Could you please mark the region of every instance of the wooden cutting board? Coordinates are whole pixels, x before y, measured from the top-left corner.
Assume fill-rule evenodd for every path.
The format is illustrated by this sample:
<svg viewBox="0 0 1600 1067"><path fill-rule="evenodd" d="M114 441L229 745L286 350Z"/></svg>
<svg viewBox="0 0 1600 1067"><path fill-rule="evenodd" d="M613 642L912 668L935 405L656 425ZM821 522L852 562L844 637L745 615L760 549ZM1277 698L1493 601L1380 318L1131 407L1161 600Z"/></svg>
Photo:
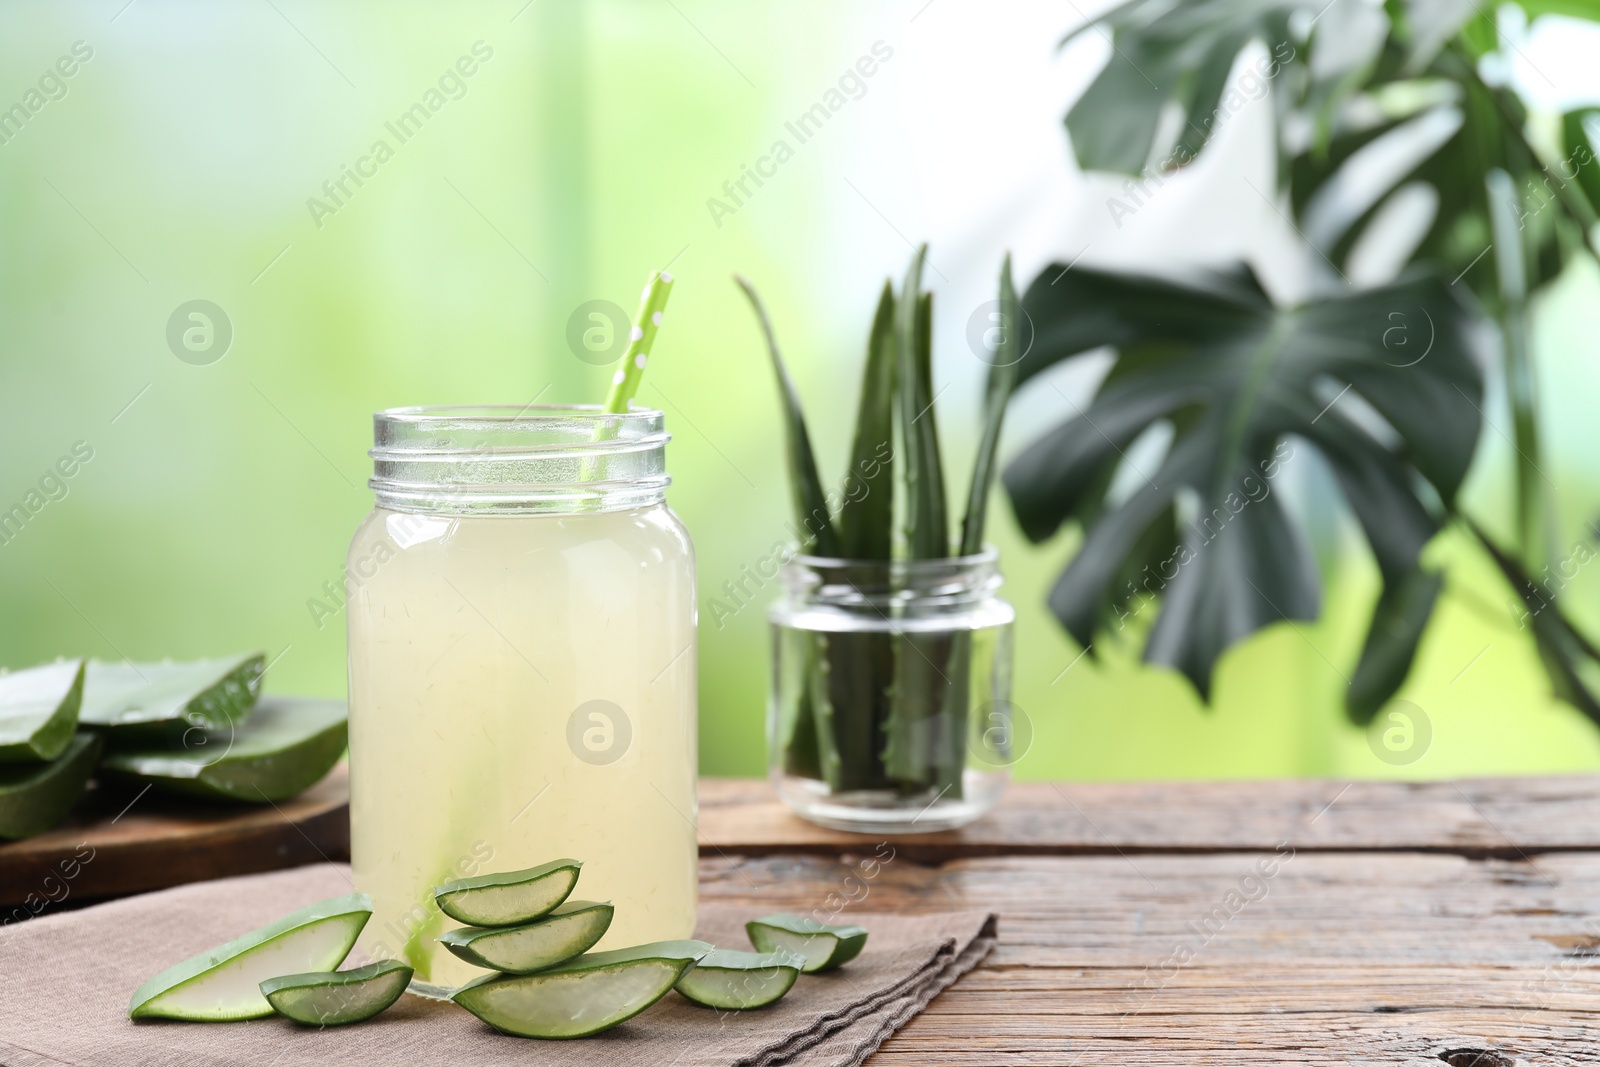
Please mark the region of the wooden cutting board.
<svg viewBox="0 0 1600 1067"><path fill-rule="evenodd" d="M0 845L0 924L94 900L203 880L291 867L323 860L349 859L348 768L342 762L322 781L292 800L266 805L212 804L166 798L156 793L90 793L64 824L43 835Z"/></svg>

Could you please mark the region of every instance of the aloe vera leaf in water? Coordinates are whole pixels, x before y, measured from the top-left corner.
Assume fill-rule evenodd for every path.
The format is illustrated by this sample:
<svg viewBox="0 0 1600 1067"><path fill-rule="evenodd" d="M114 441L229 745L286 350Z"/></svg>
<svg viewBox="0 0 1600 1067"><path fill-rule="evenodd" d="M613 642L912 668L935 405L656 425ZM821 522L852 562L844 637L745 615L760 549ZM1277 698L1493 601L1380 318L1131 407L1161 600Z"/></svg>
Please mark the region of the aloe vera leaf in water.
<svg viewBox="0 0 1600 1067"><path fill-rule="evenodd" d="M900 435L904 451L905 531L907 554L911 560L942 559L949 555L948 521L936 427L931 376L931 296L920 291L925 245L915 255L901 295L898 335ZM964 706L964 694L958 694L949 670L954 641L951 635L903 633L895 635L894 677L883 747L883 768L902 793L911 794L935 787L941 777L937 767L949 760L950 740L965 717L952 703L959 700ZM948 792L959 797L959 773L955 775Z"/></svg>
<svg viewBox="0 0 1600 1067"><path fill-rule="evenodd" d="M0 671L0 764L41 762L55 759L66 749L76 731L84 676L84 660L60 661L14 672Z"/></svg>
<svg viewBox="0 0 1600 1067"><path fill-rule="evenodd" d="M1007 404L1015 385L1024 340L1019 305L1012 278L1010 254L1004 259L999 282L999 332L986 382L982 429L975 460L960 546L960 555L973 555L982 549L988 500L997 466L998 445Z"/></svg>
<svg viewBox="0 0 1600 1067"><path fill-rule="evenodd" d="M772 650L780 662L805 661L805 669L795 677L795 672L783 672L779 680L779 687L774 696L781 710L778 727L783 732L772 740L781 745L784 758L784 773L821 781L822 765L816 737L816 716L811 695L811 655L811 635L805 630L779 629L773 635L782 645Z"/></svg>
<svg viewBox="0 0 1600 1067"><path fill-rule="evenodd" d="M807 536L811 551L819 556L833 557L839 554L839 543L822 486L798 394L785 366L766 310L754 286L742 276L735 275L735 280L751 304L761 327L778 383L783 411L791 490L797 521Z"/></svg>
<svg viewBox="0 0 1600 1067"><path fill-rule="evenodd" d="M891 555L893 515L893 426L896 374L895 321L896 303L891 285L886 280L872 325L862 382L856 425L839 518L840 555L846 559L888 561Z"/></svg>
<svg viewBox="0 0 1600 1067"><path fill-rule="evenodd" d="M839 742L841 721L832 699L833 688L829 633L804 631L809 643L807 657L809 708L813 720L821 778L829 785L831 791L838 792L847 788ZM846 705L845 716L851 713Z"/></svg>

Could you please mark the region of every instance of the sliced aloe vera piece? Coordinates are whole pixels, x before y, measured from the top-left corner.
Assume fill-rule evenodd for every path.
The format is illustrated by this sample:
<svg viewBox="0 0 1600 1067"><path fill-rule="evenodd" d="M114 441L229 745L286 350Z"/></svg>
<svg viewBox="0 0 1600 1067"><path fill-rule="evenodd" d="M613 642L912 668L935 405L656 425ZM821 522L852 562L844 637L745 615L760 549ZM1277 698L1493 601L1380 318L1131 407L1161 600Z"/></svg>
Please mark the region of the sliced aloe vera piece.
<svg viewBox="0 0 1600 1067"><path fill-rule="evenodd" d="M0 672L0 763L53 761L65 751L76 730L84 680L84 662L80 659L48 664L14 672Z"/></svg>
<svg viewBox="0 0 1600 1067"><path fill-rule="evenodd" d="M827 925L815 920L789 914L776 914L746 923L746 929L752 943L760 952L790 952L805 959L802 969L805 973L814 973L838 967L859 955L866 943L868 932L862 927L855 925Z"/></svg>
<svg viewBox="0 0 1600 1067"><path fill-rule="evenodd" d="M438 939L456 956L473 965L514 974L525 974L555 966L585 952L599 941L611 924L614 911L612 904L587 901L568 901L534 922L516 926L487 928L469 927L450 931Z"/></svg>
<svg viewBox="0 0 1600 1067"><path fill-rule="evenodd" d="M344 752L347 740L347 707L343 701L271 697L263 699L244 722L214 730L191 731L180 741L168 741L165 745L114 750L105 757L102 766L108 777L152 785L167 793L256 802L283 800L300 793L324 777Z"/></svg>
<svg viewBox="0 0 1600 1067"><path fill-rule="evenodd" d="M82 793L102 750L102 739L90 731L74 734L63 753L50 763L0 765L0 838L18 839L44 832L60 822Z"/></svg>
<svg viewBox="0 0 1600 1067"><path fill-rule="evenodd" d="M435 902L445 914L461 922L475 926L503 926L527 923L550 912L566 900L574 888L582 865L581 861L564 857L529 869L477 876L450 881L435 888Z"/></svg>
<svg viewBox="0 0 1600 1067"><path fill-rule="evenodd" d="M150 978L135 991L129 1005L130 1019L163 1018L197 1021L227 1021L257 1018L272 1014L273 1008L261 991L259 984L274 977L313 971L332 971L342 963L371 914L372 902L366 893L355 893L310 905L207 952L184 961Z"/></svg>
<svg viewBox="0 0 1600 1067"><path fill-rule="evenodd" d="M695 967L680 978L675 987L680 994L698 1005L723 1010L748 1010L767 1006L782 998L792 987L801 972L804 959L787 952L758 953L719 949L699 960Z"/></svg>
<svg viewBox="0 0 1600 1067"><path fill-rule="evenodd" d="M499 1031L515 1036L556 1039L577 1038L598 1033L638 1015L664 996L697 961L714 950L712 945L701 941L679 940L652 943L613 951L587 953L557 967L525 975L488 975L457 990L451 999Z"/></svg>
<svg viewBox="0 0 1600 1067"><path fill-rule="evenodd" d="M255 703L259 694L264 655L258 654L186 662L114 663L92 660L88 664L79 721L83 724L120 730L167 728L181 732L185 728L220 729L243 718Z"/></svg>
<svg viewBox="0 0 1600 1067"><path fill-rule="evenodd" d="M259 991L276 1013L301 1023L319 1026L341 1025L369 1019L393 1005L405 991L413 975L413 968L396 960L383 961L346 971L311 972L268 979L259 983Z"/></svg>

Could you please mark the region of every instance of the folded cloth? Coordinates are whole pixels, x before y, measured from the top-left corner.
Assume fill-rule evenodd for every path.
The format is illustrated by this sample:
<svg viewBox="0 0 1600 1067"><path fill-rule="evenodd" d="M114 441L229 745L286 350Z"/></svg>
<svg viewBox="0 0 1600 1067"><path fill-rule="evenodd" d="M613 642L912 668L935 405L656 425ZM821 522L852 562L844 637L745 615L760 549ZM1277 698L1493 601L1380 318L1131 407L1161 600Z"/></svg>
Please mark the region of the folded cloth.
<svg viewBox="0 0 1600 1067"><path fill-rule="evenodd" d="M131 1022L126 1011L132 992L149 976L312 902L352 891L348 867L325 864L285 871L195 884L31 920L0 931L0 1065L7 1067L301 1067L404 1064L408 1067L563 1064L569 1067L776 1067L854 1067L942 990L979 963L995 942L996 916L979 910L912 915L852 914L842 920L866 926L870 938L861 956L834 972L803 976L787 997L767 1009L725 1013L695 1006L673 992L637 1018L587 1040L555 1042L505 1037L455 1005L409 995L368 1023L316 1030L276 1017L237 1023ZM757 908L710 904L700 910L696 936L721 946L749 948L742 924L760 913Z"/></svg>

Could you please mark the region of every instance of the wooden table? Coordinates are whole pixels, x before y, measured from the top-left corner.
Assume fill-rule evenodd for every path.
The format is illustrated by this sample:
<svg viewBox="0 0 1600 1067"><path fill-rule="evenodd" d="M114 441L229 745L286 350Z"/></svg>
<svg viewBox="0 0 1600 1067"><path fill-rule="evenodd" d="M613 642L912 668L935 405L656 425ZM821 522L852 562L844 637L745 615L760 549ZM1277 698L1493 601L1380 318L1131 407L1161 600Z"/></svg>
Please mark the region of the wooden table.
<svg viewBox="0 0 1600 1067"><path fill-rule="evenodd" d="M1365 782L1016 784L992 815L961 831L884 840L829 831L795 819L759 781L705 780L701 788L701 895L758 909L834 913L843 922L866 912L985 907L1000 912L1000 945L983 965L943 994L872 1057L876 1067L1060 1065L1448 1063L1463 1067L1600 1062L1600 778L1567 777L1412 784ZM275 808L195 810L140 802L111 825L90 811L52 836L0 847L0 889L32 886L57 850L97 841L99 858L81 869L66 905L117 892L347 856L346 781L339 771L293 804Z"/></svg>
<svg viewBox="0 0 1600 1067"><path fill-rule="evenodd" d="M878 1067L966 1065L1358 1064L1600 1064L1600 778L1565 777L1420 784L1313 782L1014 785L992 816L961 831L884 841L815 828L790 816L760 782L721 780L702 784L702 897L839 914L986 906L1000 912L1000 944L987 962L937 999L868 1061Z"/></svg>

